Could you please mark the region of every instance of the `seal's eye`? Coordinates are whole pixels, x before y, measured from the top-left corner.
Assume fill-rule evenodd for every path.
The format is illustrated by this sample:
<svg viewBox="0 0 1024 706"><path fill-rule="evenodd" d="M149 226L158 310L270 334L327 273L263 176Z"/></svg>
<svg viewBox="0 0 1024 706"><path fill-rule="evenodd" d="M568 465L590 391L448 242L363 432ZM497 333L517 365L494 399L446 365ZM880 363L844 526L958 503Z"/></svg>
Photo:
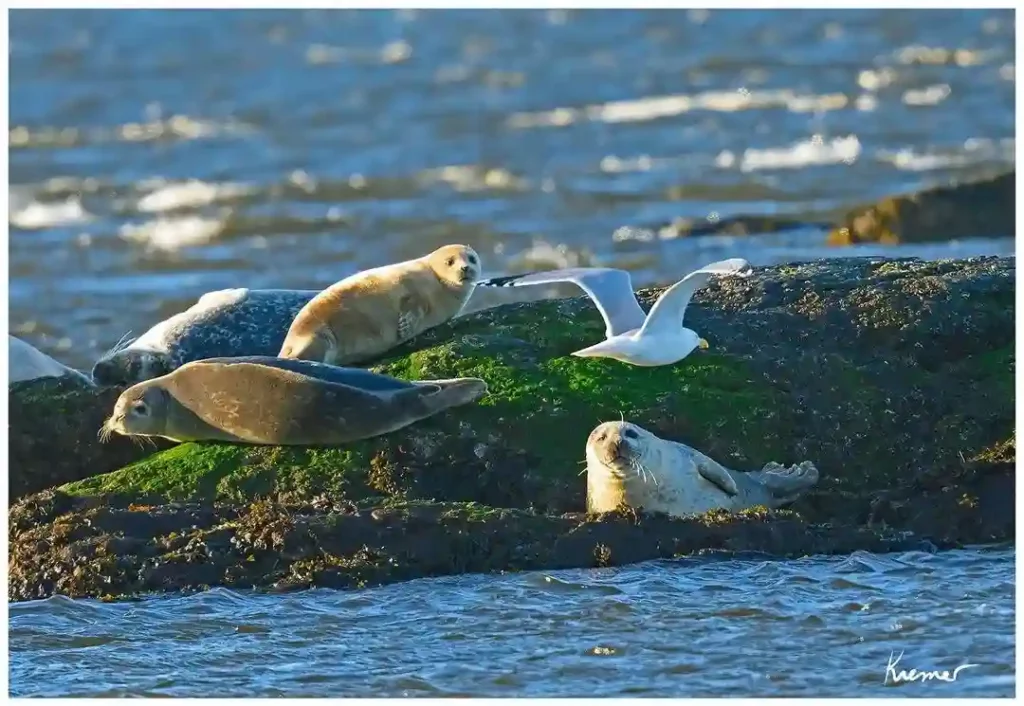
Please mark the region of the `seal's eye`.
<svg viewBox="0 0 1024 706"><path fill-rule="evenodd" d="M623 433L624 438L633 439L639 438L637 434L634 430L627 428Z"/></svg>
<svg viewBox="0 0 1024 706"><path fill-rule="evenodd" d="M455 262L455 258L454 257L450 257L446 260L446 264L449 268L450 267L454 266Z"/></svg>
<svg viewBox="0 0 1024 706"><path fill-rule="evenodd" d="M468 255L468 260L470 264L475 265L477 264L477 257L474 255Z"/></svg>
<svg viewBox="0 0 1024 706"><path fill-rule="evenodd" d="M131 404L131 411L135 414L139 416L144 416L148 415L148 407L145 402L139 400Z"/></svg>
<svg viewBox="0 0 1024 706"><path fill-rule="evenodd" d="M597 441L602 441L606 438L607 434L604 430L597 437Z"/></svg>

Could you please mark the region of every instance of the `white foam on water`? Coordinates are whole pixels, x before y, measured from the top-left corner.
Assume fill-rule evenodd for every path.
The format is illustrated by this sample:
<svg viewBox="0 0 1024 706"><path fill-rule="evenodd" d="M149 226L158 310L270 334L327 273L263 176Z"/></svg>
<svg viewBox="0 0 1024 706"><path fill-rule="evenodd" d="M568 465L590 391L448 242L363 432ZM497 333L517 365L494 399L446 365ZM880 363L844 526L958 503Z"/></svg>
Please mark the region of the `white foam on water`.
<svg viewBox="0 0 1024 706"><path fill-rule="evenodd" d="M136 207L139 212L155 213L199 207L244 196L253 192L253 187L235 183L208 183L193 179L182 182L167 182L160 179L152 185L156 187L139 200Z"/></svg>
<svg viewBox="0 0 1024 706"><path fill-rule="evenodd" d="M26 230L40 230L54 227L65 226L89 222L94 216L87 211L76 196L59 202L43 203L32 200L19 206L14 202L18 200L11 195L10 199L9 224L15 227Z"/></svg>
<svg viewBox="0 0 1024 706"><path fill-rule="evenodd" d="M120 237L126 240L143 244L157 250L172 251L187 247L209 243L223 232L225 221L221 219L195 216L185 216L181 217L166 217L139 224L124 224L119 231Z"/></svg>
<svg viewBox="0 0 1024 706"><path fill-rule="evenodd" d="M806 140L802 140L785 147L757 149L759 148L748 148L739 156L727 150L720 153L715 160L716 166L726 169L738 166L740 171L746 172L770 169L796 169L810 166L846 163L851 164L859 158L862 149L858 138L854 135L826 140L819 135L815 135Z"/></svg>
<svg viewBox="0 0 1024 706"><path fill-rule="evenodd" d="M984 64L1000 53L998 50L988 50L950 49L939 47L931 47L920 45L911 45L897 50L894 54L895 59L902 64L917 64L940 65L955 64L963 67Z"/></svg>
<svg viewBox="0 0 1024 706"><path fill-rule="evenodd" d="M811 112L818 113L846 108L850 99L844 94L798 94L789 89L752 91L742 89L735 91L710 91L692 95L684 94L653 96L586 106L581 108L560 107L545 111L513 113L506 122L509 127L519 129L568 125L577 122L589 121L610 123L641 122L674 116L695 110L726 112L768 108L785 108L793 112Z"/></svg>
<svg viewBox="0 0 1024 706"><path fill-rule="evenodd" d="M949 84L940 84L926 87L922 89L914 89L908 90L903 94L902 99L905 104L917 106L936 105L944 100L950 95L951 91Z"/></svg>
<svg viewBox="0 0 1024 706"><path fill-rule="evenodd" d="M918 152L911 148L903 148L895 151L880 150L875 157L880 161L889 163L902 170L911 171L927 171L946 168L970 166L976 164L987 164L997 160L1013 165L1015 161L1015 139L992 140L985 138L971 138L965 141L962 149L941 151L933 150Z"/></svg>
<svg viewBox="0 0 1024 706"><path fill-rule="evenodd" d="M451 165L427 170L417 175L419 181L427 183L444 183L461 192L472 192L492 190L525 190L529 185L528 181L502 168L489 168L478 165Z"/></svg>
<svg viewBox="0 0 1024 706"><path fill-rule="evenodd" d="M61 128L45 126L34 127L14 126L9 129L9 143L12 148L60 147L111 142L146 142L171 139L188 140L247 134L255 131L252 126L233 120L210 120L181 115L175 115L165 119L158 118L141 122L131 122L116 126L87 129L72 127Z"/></svg>

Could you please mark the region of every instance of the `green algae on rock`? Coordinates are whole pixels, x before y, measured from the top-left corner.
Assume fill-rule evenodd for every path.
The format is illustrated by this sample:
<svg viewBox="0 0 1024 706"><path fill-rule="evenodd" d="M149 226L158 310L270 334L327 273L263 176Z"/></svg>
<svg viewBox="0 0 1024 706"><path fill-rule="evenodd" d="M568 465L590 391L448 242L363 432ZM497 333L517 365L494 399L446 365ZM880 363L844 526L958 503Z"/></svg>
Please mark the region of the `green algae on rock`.
<svg viewBox="0 0 1024 706"><path fill-rule="evenodd" d="M517 568L519 563L465 554L521 544L535 525L543 543L562 536L543 523L585 508L585 479L579 476L587 434L599 423L624 416L664 438L681 440L733 468L757 468L767 462L813 461L822 475L818 485L790 508L811 532L838 532L853 540L820 544L815 551L867 549L881 532L910 533L944 546L1013 537L1014 377L1014 260L993 258L932 262L878 258L852 258L759 269L748 279L725 278L696 293L686 321L712 344L674 366L641 369L613 361L570 357L583 343L603 337L603 323L590 301L582 298L506 306L467 316L421 335L378 363L374 369L410 380L471 375L487 380L491 393L474 405L457 408L394 433L335 450L188 443L153 455L120 470L67 485L58 494L60 504L28 497L20 510L11 569L19 572L22 595L37 595L53 582L30 564L53 565L64 544L34 545L45 538L87 536L88 512L143 503L151 509L132 511L132 523L161 523L186 502L209 515L214 538L228 537L224 523L242 513L273 529L262 541L277 561L298 555L272 537L290 535L304 553L296 571L317 583L350 585L357 575L383 581L462 570ZM358 555L324 549L333 559L316 559L320 534L289 535L283 518L294 507L316 502L334 507L373 506L396 523L427 522L422 537L432 536L461 558L451 566L403 562L400 557L420 550L413 534L370 536ZM558 562L545 553L528 566L585 565L596 556L669 556L666 536L624 535L648 543L623 554L612 522L597 544L576 547L583 554ZM458 545L439 539L444 513L423 520L416 508L433 501L447 503L445 512L489 520L463 526ZM221 569L204 569L204 581L176 575L177 559L159 564L160 581L138 584L149 587L234 583ZM116 541L96 568L82 568L83 575L103 577L114 559L140 569ZM284 580L257 562L237 575L263 586ZM781 553L810 545L781 540L766 550ZM640 292L645 309L662 290ZM260 500L263 516L243 509Z"/></svg>
<svg viewBox="0 0 1024 706"><path fill-rule="evenodd" d="M214 443L186 444L139 461L123 470L73 483L64 489L75 495L106 493L179 501L213 499L243 502L261 496L288 499L306 499L324 493L353 500L388 495L483 502L489 505L557 510L582 509L585 489L577 476L587 434L599 421L624 415L632 419L647 419L661 410L687 408L692 414L678 427L703 438L712 437L726 417L735 421L728 437L728 447L739 457L777 456L784 451L771 443L784 433L783 396L766 385L761 390L743 362L724 355L696 356L685 365L648 369L566 356L547 360L513 347L513 353L460 339L417 351L381 367L383 372L408 379L431 379L472 375L486 378L491 393L477 404L458 408L394 433L334 449L247 446Z"/></svg>
<svg viewBox="0 0 1024 706"><path fill-rule="evenodd" d="M94 387L81 384L76 377L66 376L61 378L51 377L19 382L9 386L9 501L13 502L24 495L67 482L117 469L160 448L166 448L171 442L156 442L148 447L125 438L112 439L106 444L100 442L97 433L122 389Z"/></svg>

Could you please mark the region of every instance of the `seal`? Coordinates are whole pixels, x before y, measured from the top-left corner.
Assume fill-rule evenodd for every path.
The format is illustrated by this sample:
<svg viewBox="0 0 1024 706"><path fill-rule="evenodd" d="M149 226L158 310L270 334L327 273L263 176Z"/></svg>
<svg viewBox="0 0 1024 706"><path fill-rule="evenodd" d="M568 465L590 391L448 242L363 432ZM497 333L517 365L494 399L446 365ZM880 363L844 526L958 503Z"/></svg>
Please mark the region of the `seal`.
<svg viewBox="0 0 1024 706"><path fill-rule="evenodd" d="M30 344L14 336L9 334L9 385L13 383L49 377L71 377L76 381L92 387L94 382L86 375L79 371L68 367L37 349Z"/></svg>
<svg viewBox="0 0 1024 706"><path fill-rule="evenodd" d="M632 508L678 516L697 514L714 509L737 511L760 505L775 508L790 503L818 481L818 470L808 461L787 468L777 463L768 463L761 471L747 472L730 470L698 451L683 444L663 439L637 425L626 422L607 422L597 426L588 437L586 449L587 471L587 509L592 512L609 512L622 503Z"/></svg>
<svg viewBox="0 0 1024 706"><path fill-rule="evenodd" d="M219 441L264 445L332 446L389 433L450 408L478 400L488 391L484 380L473 378L410 382L356 368L344 368L316 362L261 356L205 359L184 364L169 374L134 385L121 394L99 434L105 442L113 432L128 436L158 436L177 441Z"/></svg>
<svg viewBox="0 0 1024 706"><path fill-rule="evenodd" d="M317 295L317 290L302 290L234 288L214 291L205 294L191 307L160 322L135 339L123 339L97 361L92 370L92 380L101 385L131 385L167 374L189 362L210 358L255 355L273 356L279 351L289 327L298 312Z"/></svg>
<svg viewBox="0 0 1024 706"><path fill-rule="evenodd" d="M457 316L469 300L481 272L481 261L473 248L462 245L447 245L419 258L359 272L336 283L315 296L297 315L291 325L278 355L283 358L309 360L339 365L365 362L418 335Z"/></svg>

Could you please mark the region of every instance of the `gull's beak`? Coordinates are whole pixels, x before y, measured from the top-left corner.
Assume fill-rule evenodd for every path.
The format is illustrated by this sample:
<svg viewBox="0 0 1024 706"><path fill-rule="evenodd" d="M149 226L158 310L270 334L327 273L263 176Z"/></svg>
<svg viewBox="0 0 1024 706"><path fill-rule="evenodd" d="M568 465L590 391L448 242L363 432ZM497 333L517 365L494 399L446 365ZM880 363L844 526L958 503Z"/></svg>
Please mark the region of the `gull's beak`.
<svg viewBox="0 0 1024 706"><path fill-rule="evenodd" d="M698 343L698 347L702 350L706 350L710 347L709 346L708 342L703 338L699 338Z"/></svg>

